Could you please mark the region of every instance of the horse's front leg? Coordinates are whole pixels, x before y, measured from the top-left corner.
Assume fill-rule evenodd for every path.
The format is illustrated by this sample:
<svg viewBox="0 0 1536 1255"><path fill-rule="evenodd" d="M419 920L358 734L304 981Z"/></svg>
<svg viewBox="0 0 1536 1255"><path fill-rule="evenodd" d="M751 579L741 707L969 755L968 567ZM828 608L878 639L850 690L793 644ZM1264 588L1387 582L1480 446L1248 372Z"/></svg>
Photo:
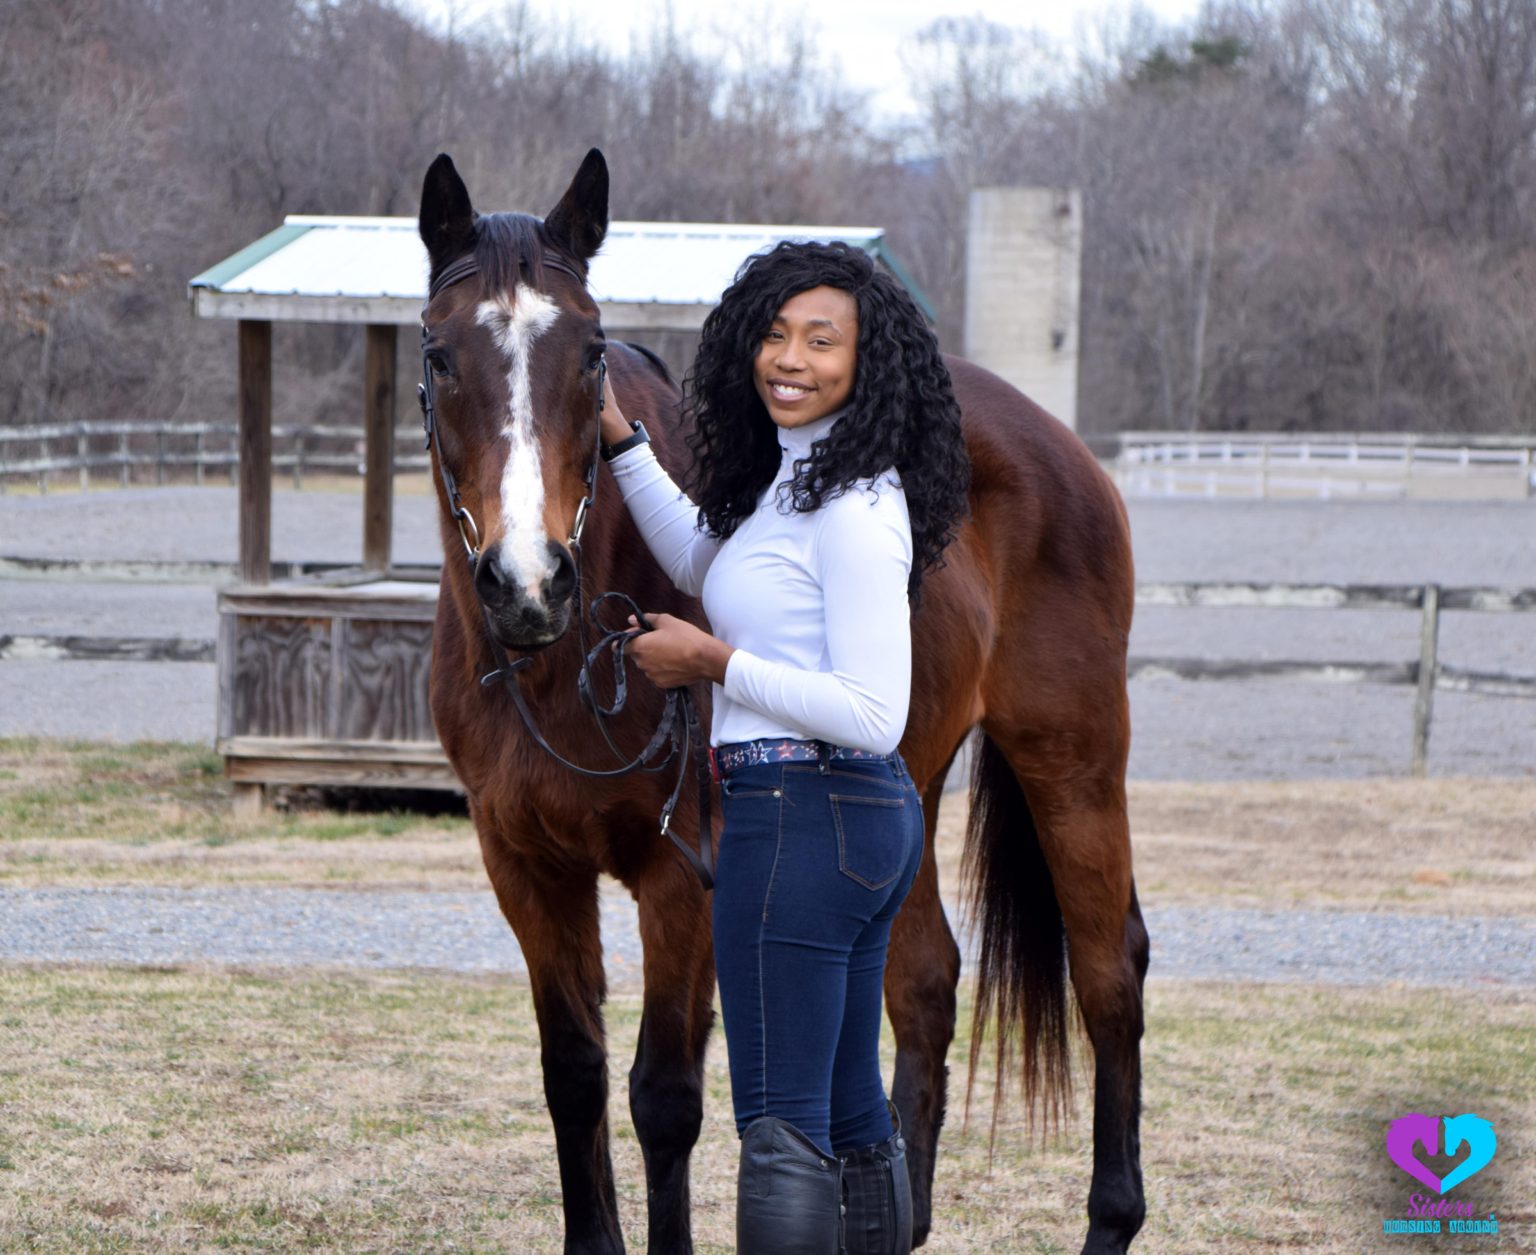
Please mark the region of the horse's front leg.
<svg viewBox="0 0 1536 1255"><path fill-rule="evenodd" d="M644 952L644 1007L637 1052L630 1074L630 1108L646 1169L650 1255L687 1255L692 1251L688 1163L702 1124L704 1056L713 1017L714 969L708 902L694 874L679 861L669 844L657 840L654 855L632 885L639 903L639 923Z"/></svg>
<svg viewBox="0 0 1536 1255"><path fill-rule="evenodd" d="M565 1224L565 1255L622 1255L624 1248L615 1195L607 1117L608 1081L602 1004L605 996L595 870L552 870L513 853L492 834L480 833L486 867L499 903L520 944L528 970L539 1030L545 1094L555 1133Z"/></svg>
<svg viewBox="0 0 1536 1255"><path fill-rule="evenodd" d="M928 1238L933 1218L932 1193L938 1141L946 1110L948 1070L945 1059L955 1031L957 987L961 956L941 907L935 855L934 837L945 772L940 772L924 793L926 841L923 861L908 897L893 923L885 982L886 1005L898 1049L891 1095L901 1118L913 1198L913 1244L920 1247Z"/></svg>

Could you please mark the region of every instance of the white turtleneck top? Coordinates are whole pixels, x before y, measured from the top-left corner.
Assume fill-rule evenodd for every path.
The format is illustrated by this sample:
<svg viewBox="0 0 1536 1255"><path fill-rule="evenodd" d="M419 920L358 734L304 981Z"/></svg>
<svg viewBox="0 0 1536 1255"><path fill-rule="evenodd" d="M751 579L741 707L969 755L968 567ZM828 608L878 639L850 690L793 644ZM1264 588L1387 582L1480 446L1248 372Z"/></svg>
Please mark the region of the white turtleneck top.
<svg viewBox="0 0 1536 1255"><path fill-rule="evenodd" d="M646 444L626 452L609 463L624 499L655 558L682 592L701 598L715 636L733 647L723 685L713 688L712 744L725 744L764 738L812 739L882 753L894 751L903 733L909 706L911 659L907 584L913 552L906 497L894 470L858 484L811 513L794 513L781 489L792 478L793 466L839 419L841 411L797 428L779 430L782 458L778 477L749 516L724 543L706 534L694 503L678 489Z"/></svg>

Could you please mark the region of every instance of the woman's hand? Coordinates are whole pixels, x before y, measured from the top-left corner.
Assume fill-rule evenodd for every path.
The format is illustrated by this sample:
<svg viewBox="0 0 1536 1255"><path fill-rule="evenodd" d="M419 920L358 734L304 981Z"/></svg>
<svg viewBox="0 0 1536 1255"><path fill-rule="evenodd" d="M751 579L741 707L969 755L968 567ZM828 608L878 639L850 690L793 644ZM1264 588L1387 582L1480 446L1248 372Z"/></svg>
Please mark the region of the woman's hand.
<svg viewBox="0 0 1536 1255"><path fill-rule="evenodd" d="M629 654L653 683L664 689L684 686L704 679L723 685L728 661L734 649L688 622L665 613L647 615L655 630L649 632L641 631L634 616L628 620L636 630L627 648Z"/></svg>
<svg viewBox="0 0 1536 1255"><path fill-rule="evenodd" d="M603 444L608 445L616 444L632 435L631 425L620 408L612 388L611 382L605 371L603 385L603 397L604 403L600 421Z"/></svg>

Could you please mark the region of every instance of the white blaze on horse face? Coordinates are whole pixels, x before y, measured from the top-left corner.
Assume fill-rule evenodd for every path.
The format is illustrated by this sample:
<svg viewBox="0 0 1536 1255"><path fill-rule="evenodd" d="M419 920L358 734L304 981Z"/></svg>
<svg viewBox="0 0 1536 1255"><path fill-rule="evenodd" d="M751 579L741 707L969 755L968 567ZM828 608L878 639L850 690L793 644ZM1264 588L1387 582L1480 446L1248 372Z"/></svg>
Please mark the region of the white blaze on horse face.
<svg viewBox="0 0 1536 1255"><path fill-rule="evenodd" d="M544 581L554 571L543 523L544 490L538 445L535 436L530 370L533 343L556 319L560 311L551 297L534 289L519 285L508 300L505 294L479 304L475 321L490 330L504 356L507 365L508 413L502 433L509 443L500 486L503 532L498 555L504 570L515 577L528 601L542 606Z"/></svg>

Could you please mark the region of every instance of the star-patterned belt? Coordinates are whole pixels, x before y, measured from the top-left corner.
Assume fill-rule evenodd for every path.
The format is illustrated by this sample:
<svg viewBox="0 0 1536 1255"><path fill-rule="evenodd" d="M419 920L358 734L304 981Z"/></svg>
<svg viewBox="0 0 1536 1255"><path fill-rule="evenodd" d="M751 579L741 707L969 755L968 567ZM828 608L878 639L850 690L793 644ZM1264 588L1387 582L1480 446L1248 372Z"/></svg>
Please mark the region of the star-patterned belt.
<svg viewBox="0 0 1536 1255"><path fill-rule="evenodd" d="M711 748L711 761L716 779L735 770L760 764L805 761L827 761L843 759L892 760L895 753L881 753L834 745L814 740L776 739L760 739L746 742L724 744Z"/></svg>

